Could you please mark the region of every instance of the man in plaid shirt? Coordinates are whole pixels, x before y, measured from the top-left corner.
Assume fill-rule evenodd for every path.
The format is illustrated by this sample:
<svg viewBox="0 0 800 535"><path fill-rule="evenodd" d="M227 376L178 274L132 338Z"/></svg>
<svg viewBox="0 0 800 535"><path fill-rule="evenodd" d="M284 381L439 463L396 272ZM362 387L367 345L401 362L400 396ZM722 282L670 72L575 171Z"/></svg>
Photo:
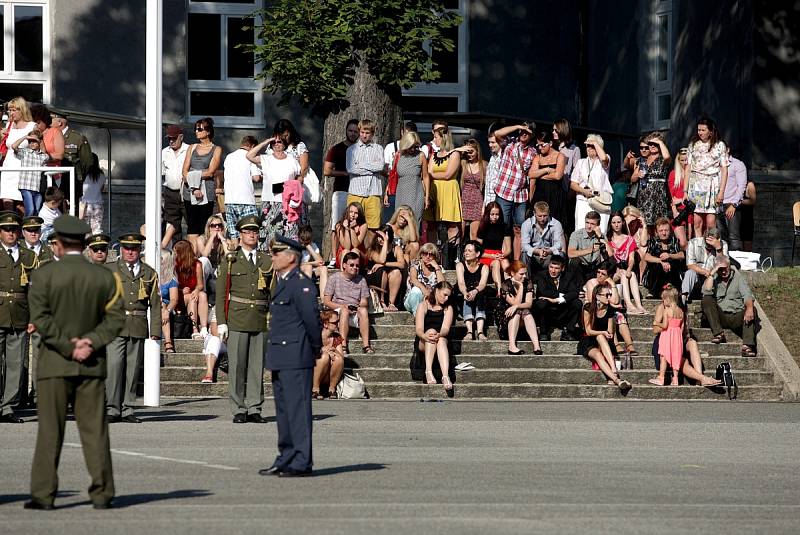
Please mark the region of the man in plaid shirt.
<svg viewBox="0 0 800 535"><path fill-rule="evenodd" d="M514 258L518 259L520 255L520 227L525 220L527 204L530 194L530 184L528 176L536 151L533 145L533 132L536 123L527 123L500 128L494 132L495 138L504 138L504 143L500 152L499 169L496 181L495 191L496 195L495 201L500 205L503 215L503 221L508 225L514 227ZM511 135L517 133L516 137Z"/></svg>
<svg viewBox="0 0 800 535"><path fill-rule="evenodd" d="M35 127L30 133L16 141L12 147L17 157L21 162L21 167L41 167L49 159L49 155L41 149L42 141L42 134ZM24 200L25 212L25 217L37 215L42 203L42 198L40 190L41 171L20 171L19 176L18 188ZM27 141L27 148L20 145L25 141Z"/></svg>

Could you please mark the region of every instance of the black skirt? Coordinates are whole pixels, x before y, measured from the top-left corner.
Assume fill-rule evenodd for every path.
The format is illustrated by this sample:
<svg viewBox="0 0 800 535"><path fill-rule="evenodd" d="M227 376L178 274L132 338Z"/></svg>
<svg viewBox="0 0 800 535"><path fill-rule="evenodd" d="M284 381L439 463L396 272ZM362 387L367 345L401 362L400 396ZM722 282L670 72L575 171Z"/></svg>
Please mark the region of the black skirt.
<svg viewBox="0 0 800 535"><path fill-rule="evenodd" d="M536 187L533 199L533 203L541 201L547 202L550 210L550 216L558 221L563 223L565 219L566 204L567 200L566 193L563 188L561 180L548 180L540 179L536 181Z"/></svg>

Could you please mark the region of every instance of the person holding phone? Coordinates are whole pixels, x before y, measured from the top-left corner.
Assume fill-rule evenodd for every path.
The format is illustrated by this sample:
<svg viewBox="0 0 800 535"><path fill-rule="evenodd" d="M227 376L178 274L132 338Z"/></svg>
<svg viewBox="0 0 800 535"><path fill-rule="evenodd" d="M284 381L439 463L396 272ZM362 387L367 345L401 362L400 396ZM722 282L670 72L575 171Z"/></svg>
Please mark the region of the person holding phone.
<svg viewBox="0 0 800 535"><path fill-rule="evenodd" d="M370 344L369 331L368 302L370 295L366 280L360 273L360 259L357 253L351 251L344 254L342 261L342 271L335 273L329 278L323 293L323 305L330 309L338 311L340 317L339 324L339 331L345 343L344 350L345 354L349 354L349 348L347 343L350 326L359 329L362 343L362 353L371 354L375 352Z"/></svg>

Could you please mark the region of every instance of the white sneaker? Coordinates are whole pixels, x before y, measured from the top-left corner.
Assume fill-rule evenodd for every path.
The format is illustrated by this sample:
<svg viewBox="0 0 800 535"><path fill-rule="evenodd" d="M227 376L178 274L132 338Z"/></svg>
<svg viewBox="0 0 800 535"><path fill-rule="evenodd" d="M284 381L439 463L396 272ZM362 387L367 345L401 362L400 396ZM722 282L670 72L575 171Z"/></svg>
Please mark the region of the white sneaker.
<svg viewBox="0 0 800 535"><path fill-rule="evenodd" d="M206 327L202 327L199 334L200 334L201 338L204 339L208 336L209 333L207 328Z"/></svg>

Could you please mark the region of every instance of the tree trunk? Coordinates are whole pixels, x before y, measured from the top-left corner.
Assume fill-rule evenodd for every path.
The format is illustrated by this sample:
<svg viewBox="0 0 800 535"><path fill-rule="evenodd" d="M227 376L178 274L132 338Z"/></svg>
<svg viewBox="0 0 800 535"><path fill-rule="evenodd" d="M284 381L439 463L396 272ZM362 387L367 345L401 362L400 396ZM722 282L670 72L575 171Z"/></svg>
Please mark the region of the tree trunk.
<svg viewBox="0 0 800 535"><path fill-rule="evenodd" d="M397 139L402 119L402 112L398 103L400 92L394 95L379 87L376 79L369 73L366 65L362 61L355 71L353 83L349 88L346 96L349 106L342 110L328 115L325 120L323 146L325 151L345 139L346 123L351 119L369 119L375 123L375 141L383 146ZM333 189L333 178L325 177L322 199L323 203L323 258L330 258L331 236L329 230L331 218L331 201ZM338 219L342 214L336 214Z"/></svg>

